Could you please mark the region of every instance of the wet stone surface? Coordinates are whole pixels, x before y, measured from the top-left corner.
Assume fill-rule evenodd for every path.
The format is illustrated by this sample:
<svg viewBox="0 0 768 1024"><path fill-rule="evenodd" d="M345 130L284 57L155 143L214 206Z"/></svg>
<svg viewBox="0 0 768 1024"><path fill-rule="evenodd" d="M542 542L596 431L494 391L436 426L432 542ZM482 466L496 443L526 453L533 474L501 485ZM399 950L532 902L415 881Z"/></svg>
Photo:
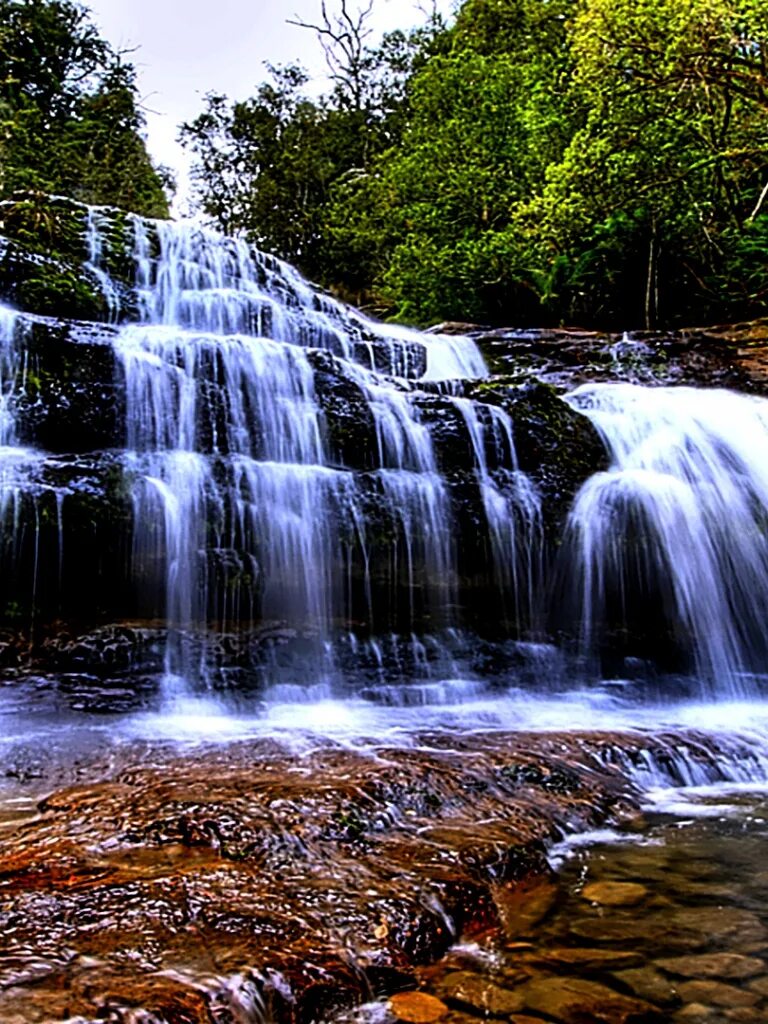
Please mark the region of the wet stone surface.
<svg viewBox="0 0 768 1024"><path fill-rule="evenodd" d="M613 739L574 736L569 746L544 736L423 736L416 749L378 748L361 754L333 747L295 757L270 741L248 742L181 755L155 747L86 752L68 772L40 757L35 771L15 773L0 830L0 1020L104 1020L125 1024L253 1021L328 1022L347 1007L419 987L418 967L439 961L459 936L512 935L511 906L528 932L552 910L555 893L543 844L574 829L589 828L633 803L619 772L601 768L596 750ZM466 975L450 986L450 1011L507 1015L524 1009L521 995ZM54 781L68 784L33 803L32 794ZM567 787L547 782L567 778Z"/></svg>
<svg viewBox="0 0 768 1024"><path fill-rule="evenodd" d="M765 902L768 884L760 869L768 830L764 798L741 796L721 814L700 817L692 804L693 816L652 815L645 830L618 835L614 842L574 848L558 869L557 898L526 941L509 941L498 927L454 946L438 963L417 970L420 991L438 996L448 1008L444 1021L460 1011L468 1020L545 1021L566 1024L623 1024L647 1022L765 1022L768 1018L768 915ZM398 1018L367 1007L341 1020L390 1024ZM726 899L717 885L708 893L702 880L727 874L730 884ZM635 898L630 902L617 899L622 892ZM601 902L595 896L612 897Z"/></svg>
<svg viewBox="0 0 768 1024"><path fill-rule="evenodd" d="M184 754L153 745L112 750L109 759L84 752L77 766L56 772L42 758L38 777L16 778L0 820L0 1021L27 1022L108 1020L116 1024L238 1024L249 1021L314 1022L477 1021L637 1024L675 1020L758 1021L768 1018L768 879L757 870L767 830L759 810L746 802L729 817L686 821L653 816L643 831L632 818L635 799L618 772L602 766L642 739L624 734L495 734L455 736L420 735L411 749L377 747L365 753L330 747L291 755L273 741L251 741ZM620 813L632 827L617 844L576 848L554 874L544 855L545 844L571 831L596 827ZM723 876L727 864L729 899L706 883ZM56 780L60 788L36 800Z"/></svg>

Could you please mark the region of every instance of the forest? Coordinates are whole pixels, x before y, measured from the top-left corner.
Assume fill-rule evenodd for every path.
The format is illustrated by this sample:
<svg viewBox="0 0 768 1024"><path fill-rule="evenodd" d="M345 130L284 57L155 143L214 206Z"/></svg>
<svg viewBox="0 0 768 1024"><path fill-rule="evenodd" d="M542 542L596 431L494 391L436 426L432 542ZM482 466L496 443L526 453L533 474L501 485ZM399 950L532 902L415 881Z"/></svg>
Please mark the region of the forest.
<svg viewBox="0 0 768 1024"><path fill-rule="evenodd" d="M321 95L301 66L268 67L251 97L233 98L209 92L203 112L179 131L192 157L196 207L216 225L296 264L303 273L338 296L386 319L425 325L447 320L517 326L571 324L619 329L664 327L759 318L768 303L768 3L757 0L465 0L449 25L434 13L419 27L372 38L368 10L340 0L323 5L310 29L326 52L330 85ZM46 192L166 217L170 172L153 167L142 138L143 119L133 64L98 35L86 8L66 0L0 0L1 196Z"/></svg>

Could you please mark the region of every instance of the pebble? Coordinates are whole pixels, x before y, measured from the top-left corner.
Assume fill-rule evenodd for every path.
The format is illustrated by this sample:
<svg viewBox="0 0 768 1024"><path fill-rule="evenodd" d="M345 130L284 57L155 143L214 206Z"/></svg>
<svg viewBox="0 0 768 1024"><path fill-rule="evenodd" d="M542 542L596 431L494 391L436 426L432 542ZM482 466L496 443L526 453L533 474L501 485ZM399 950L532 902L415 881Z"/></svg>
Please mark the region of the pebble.
<svg viewBox="0 0 768 1024"><path fill-rule="evenodd" d="M445 1004L435 997L423 992L414 991L395 994L389 1000L389 1008L397 1020L412 1024L432 1024L444 1018L448 1013L448 1008Z"/></svg>
<svg viewBox="0 0 768 1024"><path fill-rule="evenodd" d="M526 1008L566 1024L584 1024L588 1021L592 1024L627 1024L632 1021L641 1020L646 1024L663 1024L668 1018L649 1003L623 995L599 983L575 978L550 977L535 980L523 986L519 991L525 1000Z"/></svg>
<svg viewBox="0 0 768 1024"><path fill-rule="evenodd" d="M442 999L470 1007L484 1015L505 1016L524 1009L525 1002L520 992L503 988L482 975L467 971L449 973L440 982L436 990Z"/></svg>
<svg viewBox="0 0 768 1024"><path fill-rule="evenodd" d="M701 1003L728 1008L753 1006L759 1001L759 997L756 993L714 980L697 980L680 983L678 991L681 997L685 1002Z"/></svg>
<svg viewBox="0 0 768 1024"><path fill-rule="evenodd" d="M629 987L635 995L652 1003L664 1004L675 1002L678 998L678 990L677 985L660 971L651 966L641 968L624 970L614 972L614 977Z"/></svg>
<svg viewBox="0 0 768 1024"><path fill-rule="evenodd" d="M768 975L753 979L749 983L749 989L761 996L768 998Z"/></svg>

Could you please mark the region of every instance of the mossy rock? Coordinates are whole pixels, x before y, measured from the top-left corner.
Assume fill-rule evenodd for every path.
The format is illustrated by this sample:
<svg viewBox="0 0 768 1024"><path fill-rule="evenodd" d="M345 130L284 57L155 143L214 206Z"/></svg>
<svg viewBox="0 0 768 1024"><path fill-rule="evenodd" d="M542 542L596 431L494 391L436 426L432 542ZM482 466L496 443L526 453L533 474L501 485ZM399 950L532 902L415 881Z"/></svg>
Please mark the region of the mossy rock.
<svg viewBox="0 0 768 1024"><path fill-rule="evenodd" d="M0 238L0 298L24 311L55 317L67 317L91 320L103 320L109 317L109 307L96 279L78 264L68 263L54 257L45 255L22 243Z"/></svg>
<svg viewBox="0 0 768 1024"><path fill-rule="evenodd" d="M113 331L103 326L95 329L92 324L40 318L27 320L23 341L26 357L23 394L18 406L20 435L26 443L33 443L53 453L80 453L123 446L126 434L125 421L125 392L119 381L114 350L111 343Z"/></svg>
<svg viewBox="0 0 768 1024"><path fill-rule="evenodd" d="M132 581L128 575L132 532L132 508L119 455L96 454L86 457L44 457L28 474L27 485L5 505L0 556L4 569L0 582L0 623L31 631L65 616L91 623L136 615Z"/></svg>
<svg viewBox="0 0 768 1024"><path fill-rule="evenodd" d="M87 233L89 216L98 215L102 246L100 269L108 273L120 305L121 319L134 319L138 311L135 292L134 219L123 211L110 208L99 208L95 211L73 200L36 194L27 194L0 202L0 296L28 312L51 316L103 321L113 316L109 296L105 295L98 275L87 265L90 257ZM152 245L151 221L148 222Z"/></svg>
<svg viewBox="0 0 768 1024"><path fill-rule="evenodd" d="M608 454L596 429L589 419L563 401L554 387L537 381L526 385L510 384L507 378L496 378L470 387L470 397L503 407L512 418L514 440L519 468L533 479L541 496L546 534L551 543L557 543L576 492L591 475L608 467Z"/></svg>

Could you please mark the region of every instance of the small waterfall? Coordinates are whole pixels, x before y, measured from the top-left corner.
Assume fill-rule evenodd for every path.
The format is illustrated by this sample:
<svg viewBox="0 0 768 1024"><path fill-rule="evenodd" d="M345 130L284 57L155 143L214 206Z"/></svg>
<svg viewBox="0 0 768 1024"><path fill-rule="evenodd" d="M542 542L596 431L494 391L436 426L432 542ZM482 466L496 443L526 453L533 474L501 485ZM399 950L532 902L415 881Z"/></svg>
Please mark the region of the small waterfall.
<svg viewBox="0 0 768 1024"><path fill-rule="evenodd" d="M88 259L84 266L95 277L107 305L110 322L117 322L121 309L121 303L118 291L104 265L105 246L104 241L104 232L109 222L105 211L95 207L88 207L87 215L85 239L88 252Z"/></svg>
<svg viewBox="0 0 768 1024"><path fill-rule="evenodd" d="M576 569L583 650L596 650L606 630L628 630L644 636L651 647L664 645L663 633L689 660L687 667L719 694L744 692L751 673L765 672L768 643L765 624L768 619L768 401L724 391L594 384L581 386L569 396L569 402L590 418L605 439L613 460L609 470L589 478L576 499L568 525L567 550Z"/></svg>
<svg viewBox="0 0 768 1024"><path fill-rule="evenodd" d="M461 414L470 437L475 461L477 478L491 542L492 566L499 592L506 604L505 614L514 613L518 620L535 622L540 601L534 590L542 581L542 531L540 499L529 478L519 470L513 437L511 419L504 410L491 406L482 407L487 421L482 420L476 404L466 398L452 397L451 401ZM505 468L505 488L493 475L489 466L489 451L494 468Z"/></svg>
<svg viewBox="0 0 768 1024"><path fill-rule="evenodd" d="M26 602L31 609L30 628L34 628L34 613L41 570L60 583L63 555L63 507L67 488L54 485L44 479L45 453L21 443L19 424L19 407L28 374L26 340L31 323L14 310L0 304L0 554L3 568L1 594L14 618L19 618ZM49 565L41 564L40 529L43 515L56 523L56 570Z"/></svg>
<svg viewBox="0 0 768 1024"><path fill-rule="evenodd" d="M35 470L40 460L36 451L20 445L18 433L17 406L26 370L23 342L24 324L17 312L5 306L0 306L0 520L5 524L6 538L14 535L20 508L21 497L29 488Z"/></svg>

